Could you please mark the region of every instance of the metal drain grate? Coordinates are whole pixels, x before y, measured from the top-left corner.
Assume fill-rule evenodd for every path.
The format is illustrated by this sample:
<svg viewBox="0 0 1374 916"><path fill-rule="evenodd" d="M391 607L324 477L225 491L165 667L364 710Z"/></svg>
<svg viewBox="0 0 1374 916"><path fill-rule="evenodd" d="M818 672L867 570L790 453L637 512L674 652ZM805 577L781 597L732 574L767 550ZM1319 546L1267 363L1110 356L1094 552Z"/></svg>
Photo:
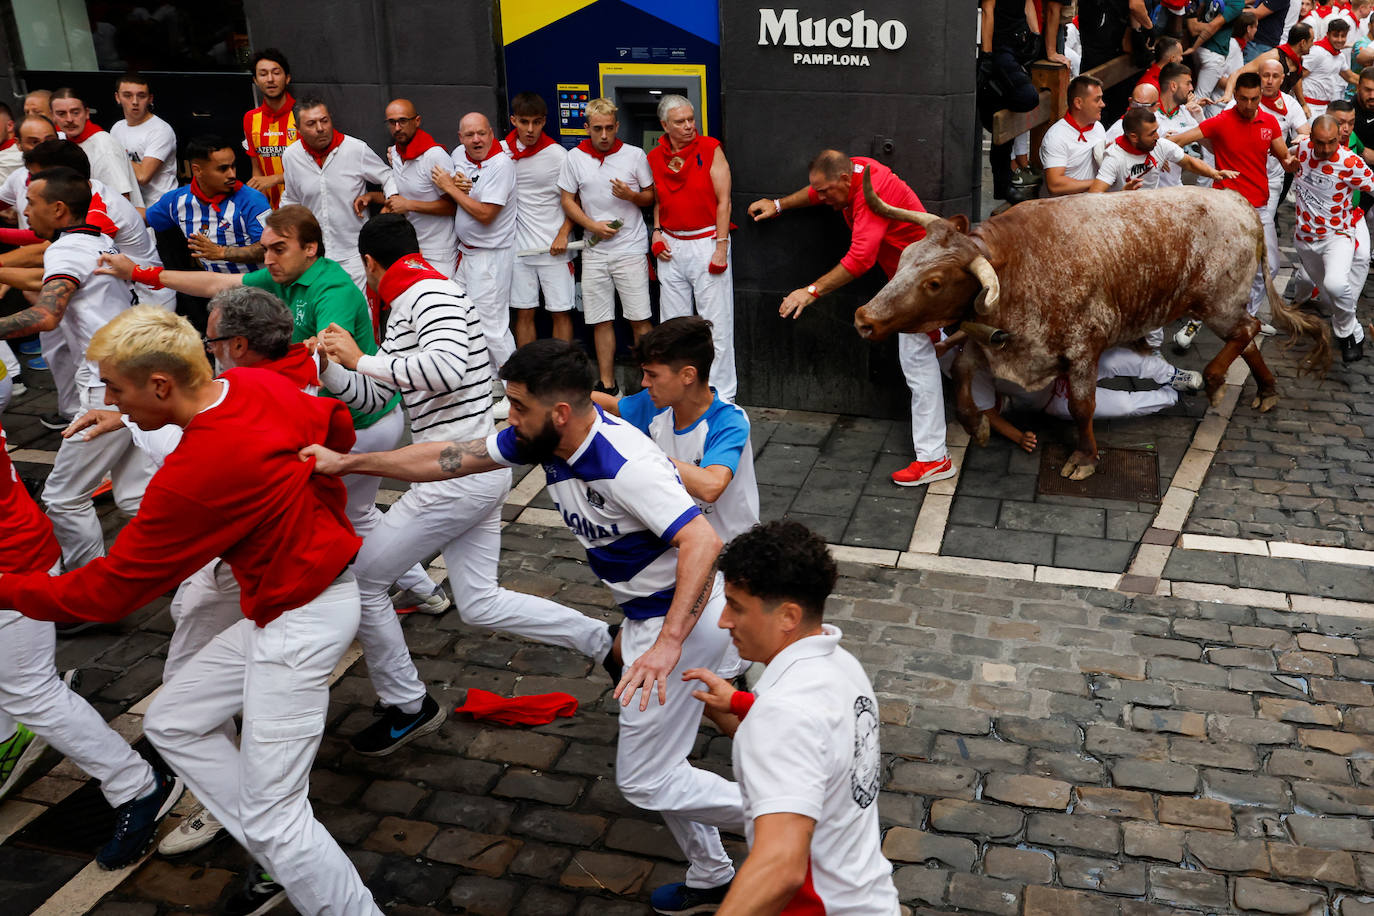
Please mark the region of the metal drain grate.
<svg viewBox="0 0 1374 916"><path fill-rule="evenodd" d="M1037 485L1037 494L1156 503L1161 502L1157 452L1148 449L1101 448L1099 464L1095 474L1085 480L1075 481L1060 476L1060 471L1072 451L1071 447L1058 442L1046 443L1042 453Z"/></svg>

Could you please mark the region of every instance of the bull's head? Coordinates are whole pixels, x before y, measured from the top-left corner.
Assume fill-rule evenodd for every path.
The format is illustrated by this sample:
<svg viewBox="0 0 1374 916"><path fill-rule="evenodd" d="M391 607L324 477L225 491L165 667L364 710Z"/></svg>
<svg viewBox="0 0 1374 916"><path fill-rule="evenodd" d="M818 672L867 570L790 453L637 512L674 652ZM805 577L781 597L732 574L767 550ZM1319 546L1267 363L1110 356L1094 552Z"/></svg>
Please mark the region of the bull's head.
<svg viewBox="0 0 1374 916"><path fill-rule="evenodd" d="M875 297L855 312L855 326L862 337L879 341L896 332L924 333L954 324L964 316L971 301L979 315L994 315L1001 290L995 270L967 233L967 219L946 220L932 214L893 207L880 199L872 188L869 170L865 170L863 180L865 198L870 209L884 218L919 224L927 230L925 239L904 249L896 273Z"/></svg>

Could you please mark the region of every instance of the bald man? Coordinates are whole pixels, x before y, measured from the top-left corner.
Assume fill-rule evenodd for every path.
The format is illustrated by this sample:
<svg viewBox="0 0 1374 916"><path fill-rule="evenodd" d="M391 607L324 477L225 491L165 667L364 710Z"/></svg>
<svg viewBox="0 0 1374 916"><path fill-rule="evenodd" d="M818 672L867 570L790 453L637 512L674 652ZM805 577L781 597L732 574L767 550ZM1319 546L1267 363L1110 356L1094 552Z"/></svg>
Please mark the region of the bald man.
<svg viewBox="0 0 1374 916"><path fill-rule="evenodd" d="M422 126L422 119L411 100L395 99L385 108L385 123L394 144L386 150L397 191L385 201L384 212L404 214L414 227L424 259L447 277L454 277L457 259L457 237L454 218L457 206L453 199L445 195L434 182L433 173L436 168L446 171L453 165L449 154Z"/></svg>
<svg viewBox="0 0 1374 916"><path fill-rule="evenodd" d="M36 90L31 92L25 97L23 105L23 112L25 116L34 115L40 115L52 121L51 94L50 90Z"/></svg>
<svg viewBox="0 0 1374 916"><path fill-rule="evenodd" d="M1309 132L1309 120L1298 100L1281 89L1285 76L1284 66L1278 60L1270 58L1258 61L1256 69L1261 79L1261 110L1271 115L1278 121L1285 143L1291 145ZM1275 276L1280 265L1280 255L1275 219L1277 207L1283 195L1286 173L1282 165L1272 156L1267 159L1268 179L1270 192L1266 217L1263 221L1266 233L1267 261L1271 278Z"/></svg>
<svg viewBox="0 0 1374 916"><path fill-rule="evenodd" d="M457 204L455 220L461 258L456 278L479 311L492 367L499 369L515 350L509 323L509 304L514 261L514 239L516 228L516 165L500 145L487 117L475 111L464 116L459 123L460 147L453 152L451 164L453 172L436 167L431 174L437 187ZM502 398L498 411L509 408Z"/></svg>
<svg viewBox="0 0 1374 916"><path fill-rule="evenodd" d="M1127 111L1142 109L1147 109L1153 112L1158 111L1160 103L1160 93L1157 85L1150 83L1139 83L1134 88L1129 99ZM1124 115L1123 117L1106 130L1105 143L1110 145L1123 135Z"/></svg>

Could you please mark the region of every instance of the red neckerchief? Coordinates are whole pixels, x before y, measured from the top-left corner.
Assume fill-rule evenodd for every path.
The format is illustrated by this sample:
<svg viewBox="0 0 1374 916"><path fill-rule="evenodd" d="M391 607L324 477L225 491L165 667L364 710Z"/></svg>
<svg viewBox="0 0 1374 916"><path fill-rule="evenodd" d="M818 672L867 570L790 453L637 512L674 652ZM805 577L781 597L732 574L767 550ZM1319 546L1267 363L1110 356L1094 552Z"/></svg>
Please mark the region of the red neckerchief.
<svg viewBox="0 0 1374 916"><path fill-rule="evenodd" d="M223 203L231 195L227 193L212 195L207 194L199 184L197 179L193 177L190 186L192 194L198 199L207 204L210 204L218 210Z"/></svg>
<svg viewBox="0 0 1374 916"><path fill-rule="evenodd" d="M279 107L273 108L265 98L261 107L272 114L274 119L279 119L294 108L296 101L289 91L283 92L282 103Z"/></svg>
<svg viewBox="0 0 1374 916"><path fill-rule="evenodd" d="M1155 167L1157 163L1151 152L1147 152L1134 147L1124 134L1117 138L1115 144L1129 154L1135 156L1141 156L1145 157L1145 165L1149 168Z"/></svg>
<svg viewBox="0 0 1374 916"><path fill-rule="evenodd" d="M524 158L531 157L556 142L545 133L541 132L538 139L534 145L520 149L517 132L513 129L504 140L506 150L512 159L517 161Z"/></svg>
<svg viewBox="0 0 1374 916"><path fill-rule="evenodd" d="M0 144L0 151L6 150L15 145L16 141L13 137L12 139L7 140Z"/></svg>
<svg viewBox="0 0 1374 916"><path fill-rule="evenodd" d="M74 136L67 135L67 139L71 140L79 144L84 142L92 136L98 133L103 132L103 128L99 127L95 122L88 120L84 128L78 135Z"/></svg>
<svg viewBox="0 0 1374 916"><path fill-rule="evenodd" d="M1235 39L1239 47L1243 50L1248 43L1247 39L1237 37Z"/></svg>
<svg viewBox="0 0 1374 916"><path fill-rule="evenodd" d="M492 145L487 154L481 161L473 160L469 151L464 146L464 154L468 162L475 165L480 169L486 161L489 161L503 152L500 142L493 141Z"/></svg>
<svg viewBox="0 0 1374 916"><path fill-rule="evenodd" d="M105 203L99 194L92 191L91 201L87 213L86 222L96 227L105 235L113 239L118 232L118 228L109 218Z"/></svg>
<svg viewBox="0 0 1374 916"><path fill-rule="evenodd" d="M599 152L589 139L584 140L579 143L577 149L587 154L601 163L608 157L618 152L624 145L622 140L616 136L610 149L604 153Z"/></svg>
<svg viewBox="0 0 1374 916"><path fill-rule="evenodd" d="M1087 142L1086 131L1090 130L1093 124L1084 125L1080 125L1075 121L1070 113L1065 113L1063 120L1078 132L1077 142Z"/></svg>
<svg viewBox="0 0 1374 916"><path fill-rule="evenodd" d="M275 372L283 376L303 390L321 385L318 373L318 363L316 358L303 343L295 343L290 345L285 355L278 359L257 364L253 368L262 369Z"/></svg>
<svg viewBox="0 0 1374 916"><path fill-rule="evenodd" d="M1260 101L1262 106L1281 115L1287 115L1286 103L1283 100L1282 93L1278 93L1274 98L1272 102L1261 95Z"/></svg>
<svg viewBox="0 0 1374 916"><path fill-rule="evenodd" d="M385 303L392 302L419 281L437 279L441 280L449 279L427 262L418 252L400 258L387 269L378 285L378 297Z"/></svg>
<svg viewBox="0 0 1374 916"><path fill-rule="evenodd" d="M1300 66L1302 59L1287 42L1278 46L1278 50L1284 55L1289 58L1291 62Z"/></svg>
<svg viewBox="0 0 1374 916"><path fill-rule="evenodd" d="M1329 5L1314 7L1313 13L1320 18L1327 18L1332 12L1335 6Z"/></svg>
<svg viewBox="0 0 1374 916"><path fill-rule="evenodd" d="M1330 43L1329 38L1324 38L1314 43L1314 48L1320 47L1329 52L1333 56L1338 56L1341 52L1336 50Z"/></svg>
<svg viewBox="0 0 1374 916"><path fill-rule="evenodd" d="M346 136L339 131L334 130L330 143L325 150L318 152L302 140L300 141L306 150L314 160L319 168L323 169L325 161L330 153L341 145Z"/></svg>
<svg viewBox="0 0 1374 916"><path fill-rule="evenodd" d="M415 160L429 149L437 147L443 149L432 136L422 129L418 129L404 149L397 145L395 147L400 158L404 162Z"/></svg>

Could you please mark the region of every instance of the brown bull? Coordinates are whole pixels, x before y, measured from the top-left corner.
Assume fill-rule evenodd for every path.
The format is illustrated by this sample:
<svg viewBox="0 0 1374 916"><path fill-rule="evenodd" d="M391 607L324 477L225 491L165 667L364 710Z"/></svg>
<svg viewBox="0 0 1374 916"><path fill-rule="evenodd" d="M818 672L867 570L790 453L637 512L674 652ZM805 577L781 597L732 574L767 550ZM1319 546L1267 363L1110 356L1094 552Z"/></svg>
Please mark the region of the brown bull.
<svg viewBox="0 0 1374 916"><path fill-rule="evenodd" d="M1062 375L1068 379L1069 406L1078 428L1077 446L1060 473L1081 480L1094 472L1099 455L1092 427L1099 356L1109 347L1138 344L1147 333L1186 315L1198 319L1225 343L1204 371L1208 395L1217 404L1228 366L1241 354L1257 380L1258 393L1252 405L1266 412L1279 400L1275 379L1252 340L1260 325L1245 309L1252 279L1266 252L1262 226L1251 205L1239 193L1187 187L1108 194L1091 194L1022 203L968 231L968 222L894 208L877 199L865 175L864 191L870 208L887 218L919 223L927 229L926 239L905 248L896 274L873 299L854 313L859 334L876 341L896 332L924 333L969 320L1007 332L994 338L973 334L955 364L960 424L983 446L990 426L973 402L970 379L979 366L1028 390L1040 390ZM1310 368L1330 364L1330 342L1324 321L1289 307L1266 282L1274 324L1292 339L1303 333L1317 340L1305 363Z"/></svg>

